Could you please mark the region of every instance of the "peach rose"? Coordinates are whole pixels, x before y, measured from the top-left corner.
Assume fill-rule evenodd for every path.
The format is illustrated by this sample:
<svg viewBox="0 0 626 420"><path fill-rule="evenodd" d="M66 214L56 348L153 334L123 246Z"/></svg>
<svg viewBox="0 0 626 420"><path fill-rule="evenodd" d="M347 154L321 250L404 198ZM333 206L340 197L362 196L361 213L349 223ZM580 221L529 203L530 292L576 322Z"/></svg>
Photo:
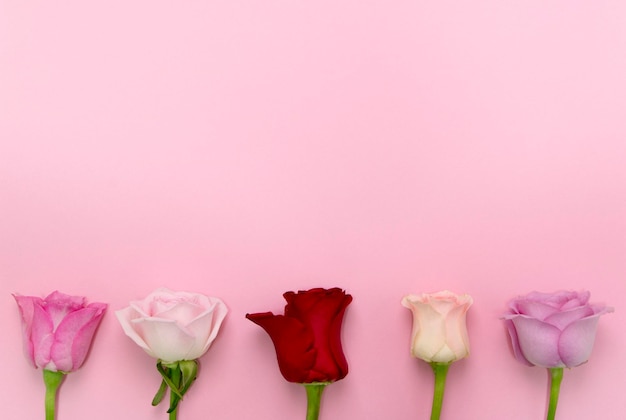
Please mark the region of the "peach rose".
<svg viewBox="0 0 626 420"><path fill-rule="evenodd" d="M457 295L448 291L442 291L433 294L407 295L402 300L402 305L411 310L413 314L413 322L411 348L412 355L429 363L450 363L468 356L469 352L469 342L466 324L466 313L473 302L472 296L466 295Z"/></svg>

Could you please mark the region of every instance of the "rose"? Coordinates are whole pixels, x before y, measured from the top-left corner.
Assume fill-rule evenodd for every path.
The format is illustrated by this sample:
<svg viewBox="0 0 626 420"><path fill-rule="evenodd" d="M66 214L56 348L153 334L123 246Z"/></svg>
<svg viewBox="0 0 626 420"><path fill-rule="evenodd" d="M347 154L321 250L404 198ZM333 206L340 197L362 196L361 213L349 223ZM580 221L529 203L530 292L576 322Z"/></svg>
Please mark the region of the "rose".
<svg viewBox="0 0 626 420"><path fill-rule="evenodd" d="M126 335L150 355L166 363L184 360L194 360L202 356L208 349L216 337L220 327L228 311L226 306L220 298L210 297L198 293L180 292L175 292L165 288L160 288L151 293L144 300L131 302L130 306L115 313Z"/></svg>
<svg viewBox="0 0 626 420"><path fill-rule="evenodd" d="M411 345L411 352L414 357L419 358L427 362L444 363L450 363L468 356L469 352L469 342L466 324L466 313L474 300L467 294L458 296L448 291L442 291L437 293L405 296L402 300L402 305L411 310L413 314L413 321Z"/></svg>
<svg viewBox="0 0 626 420"><path fill-rule="evenodd" d="M197 293L171 291L165 288L155 290L142 301L133 301L127 308L116 311L116 315L124 331L130 338L150 355L158 359L157 368L162 377L162 383L151 404L156 405L162 401L168 388L170 389L170 406L168 410L170 420L176 420L178 404L197 377L198 367L197 359L206 353L214 340L228 311L226 306L221 299Z"/></svg>
<svg viewBox="0 0 626 420"><path fill-rule="evenodd" d="M411 354L416 358L422 359L431 365L435 378L435 382L431 415L431 420L439 420L441 413L447 373L450 364L469 355L469 342L466 324L466 314L473 301L470 295L457 295L449 291L442 291L433 294L407 295L402 300L402 305L411 310L413 315L411 346Z"/></svg>
<svg viewBox="0 0 626 420"><path fill-rule="evenodd" d="M285 307L284 315L275 315L270 312L249 314L245 317L260 326L268 333L275 347L280 371L287 381L299 383L332 382L344 378L348 372L348 365L341 345L341 329L344 312L352 300L352 296L337 288L328 289L316 288L306 291L288 292L283 295L287 303Z"/></svg>
<svg viewBox="0 0 626 420"><path fill-rule="evenodd" d="M566 291L560 291L553 293L533 292L527 295L509 301L509 310L503 317L509 332L515 357L522 363L549 368L575 367L586 362L590 356L594 343L599 316L614 310L604 305L589 303L590 294L587 290L582 292Z"/></svg>
<svg viewBox="0 0 626 420"><path fill-rule="evenodd" d="M508 311L503 317L509 332L515 357L521 362L531 366L539 366L547 368L550 373L550 398L547 416L547 420L554 420L555 416L564 367L574 367L586 362L592 352L599 317L613 309L601 304L589 304L590 292L559 291L552 293L533 292L510 301Z"/></svg>
<svg viewBox="0 0 626 420"><path fill-rule="evenodd" d="M56 291L50 294L44 299L32 296L14 295L21 315L24 351L28 359L34 366L50 371L72 372L81 367L85 360L93 339L96 330L105 312L107 305L103 303L94 303L86 304L86 297L72 296Z"/></svg>
<svg viewBox="0 0 626 420"><path fill-rule="evenodd" d="M327 289L315 288L307 291L287 292L283 295L287 303L283 315L275 315L271 312L246 314L246 318L260 326L268 333L275 347L279 368L286 381L304 384L307 395L307 420L318 420L322 393L329 383L343 379L348 374L348 365L341 345L341 328L345 311L353 297L338 288Z"/></svg>
<svg viewBox="0 0 626 420"><path fill-rule="evenodd" d="M36 367L42 368L44 381L46 387L45 410L46 420L54 420L56 413L56 397L60 386L66 374L80 368L85 361L95 333L107 307L105 303L96 303L86 304L86 297L72 296L56 291L50 294L44 299L37 297L29 296L13 295L17 303L21 316L22 325L23 347L28 360Z"/></svg>

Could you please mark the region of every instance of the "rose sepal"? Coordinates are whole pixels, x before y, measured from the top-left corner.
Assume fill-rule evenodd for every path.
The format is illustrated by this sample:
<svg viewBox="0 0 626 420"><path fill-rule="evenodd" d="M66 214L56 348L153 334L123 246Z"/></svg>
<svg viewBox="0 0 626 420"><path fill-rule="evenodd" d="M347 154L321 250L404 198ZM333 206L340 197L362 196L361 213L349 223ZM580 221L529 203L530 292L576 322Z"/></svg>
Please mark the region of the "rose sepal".
<svg viewBox="0 0 626 420"><path fill-rule="evenodd" d="M198 368L198 364L197 360L185 360L174 362L165 362L158 359L157 368L162 377L162 382L152 402L153 407L157 405L163 400L168 387L170 390L170 405L167 411L170 416L170 420L176 419L178 405L197 377Z"/></svg>
<svg viewBox="0 0 626 420"><path fill-rule="evenodd" d="M168 388L168 385L164 378L161 382L161 383L160 387L152 401L152 406L156 406L157 405L161 402L165 395Z"/></svg>

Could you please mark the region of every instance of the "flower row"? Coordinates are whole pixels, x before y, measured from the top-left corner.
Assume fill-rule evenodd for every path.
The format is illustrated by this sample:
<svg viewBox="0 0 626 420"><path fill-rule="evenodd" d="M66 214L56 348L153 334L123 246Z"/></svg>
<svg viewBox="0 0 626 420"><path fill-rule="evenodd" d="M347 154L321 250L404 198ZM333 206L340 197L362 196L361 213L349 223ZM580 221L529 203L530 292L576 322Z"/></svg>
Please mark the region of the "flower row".
<svg viewBox="0 0 626 420"><path fill-rule="evenodd" d="M158 360L157 368L163 380L151 404L158 405L169 390L170 398L168 411L170 420L176 419L178 405L196 378L198 370L198 359L207 351L216 337L228 310L222 299L201 294L158 289L141 301L135 301L115 314L125 334L150 355ZM328 384L344 378L348 372L348 364L341 345L341 329L344 314L353 297L338 288L327 289L317 288L306 291L284 293L286 304L284 314L276 315L271 312L247 314L247 318L264 329L274 344L280 371L287 381L304 384L308 395L307 420L318 419L322 392ZM524 364L548 368L552 374L550 400L547 418L554 419L563 367L574 367L586 362L591 354L599 317L613 309L604 305L589 303L590 292L559 291L555 293L534 292L510 301L508 310L502 317L507 326L516 358ZM55 291L45 298L15 295L22 319L24 352L32 365L43 369L48 395L55 395L66 374L79 369L84 362L96 330L108 305L101 303L87 303L84 297L71 296ZM456 295L448 291L436 293L404 296L401 304L412 311L411 355L432 365L436 383L431 419L440 419L446 375L450 364L469 355L469 342L465 319L473 300L470 295ZM55 416L55 398L46 398L46 420L53 420Z"/></svg>

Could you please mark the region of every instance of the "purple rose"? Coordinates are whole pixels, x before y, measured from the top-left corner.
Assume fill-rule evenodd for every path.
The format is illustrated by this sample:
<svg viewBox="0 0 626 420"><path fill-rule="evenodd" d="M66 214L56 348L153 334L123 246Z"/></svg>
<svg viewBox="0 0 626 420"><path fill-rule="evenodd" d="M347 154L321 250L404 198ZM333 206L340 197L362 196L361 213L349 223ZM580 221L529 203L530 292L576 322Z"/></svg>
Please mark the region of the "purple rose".
<svg viewBox="0 0 626 420"><path fill-rule="evenodd" d="M96 330L104 314L107 305L103 303L96 303L86 304L86 297L71 296L55 291L43 299L31 296L13 295L19 307L22 320L23 342L25 352L28 359L35 367L39 367L49 371L70 372L77 370L83 363L86 357Z"/></svg>
<svg viewBox="0 0 626 420"><path fill-rule="evenodd" d="M531 366L535 365L547 368L575 367L586 362L590 356L593 347L599 316L614 310L602 304L588 304L590 292L559 291L554 293L533 292L527 295L509 301L509 311L504 317L511 339L515 357L521 362Z"/></svg>

